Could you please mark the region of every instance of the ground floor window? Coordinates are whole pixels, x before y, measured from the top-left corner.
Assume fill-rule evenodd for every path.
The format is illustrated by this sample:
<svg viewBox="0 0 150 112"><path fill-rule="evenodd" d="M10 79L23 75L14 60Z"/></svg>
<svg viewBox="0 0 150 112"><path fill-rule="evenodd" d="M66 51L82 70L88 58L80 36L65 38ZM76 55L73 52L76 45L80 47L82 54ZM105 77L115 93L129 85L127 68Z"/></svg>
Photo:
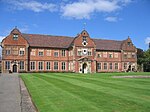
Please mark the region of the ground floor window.
<svg viewBox="0 0 150 112"><path fill-rule="evenodd" d="M39 70L43 70L43 62L38 62L38 68Z"/></svg>
<svg viewBox="0 0 150 112"><path fill-rule="evenodd" d="M35 70L35 62L30 62L30 68L31 70Z"/></svg>
<svg viewBox="0 0 150 112"><path fill-rule="evenodd" d="M112 63L109 63L109 69L112 70Z"/></svg>
<svg viewBox="0 0 150 112"><path fill-rule="evenodd" d="M10 69L10 61L5 61L5 69L8 70Z"/></svg>
<svg viewBox="0 0 150 112"><path fill-rule="evenodd" d="M97 69L100 70L101 68L101 63L97 63Z"/></svg>
<svg viewBox="0 0 150 112"><path fill-rule="evenodd" d="M58 62L54 62L54 70L58 70Z"/></svg>
<svg viewBox="0 0 150 112"><path fill-rule="evenodd" d="M127 63L124 63L124 69L127 69Z"/></svg>
<svg viewBox="0 0 150 112"><path fill-rule="evenodd" d="M104 63L104 70L107 70L107 63Z"/></svg>
<svg viewBox="0 0 150 112"><path fill-rule="evenodd" d="M66 68L66 63L64 62L62 62L62 70L65 70Z"/></svg>
<svg viewBox="0 0 150 112"><path fill-rule="evenodd" d="M50 64L50 62L46 62L46 69L49 70L51 69Z"/></svg>
<svg viewBox="0 0 150 112"><path fill-rule="evenodd" d="M20 61L20 70L24 70L24 61Z"/></svg>
<svg viewBox="0 0 150 112"><path fill-rule="evenodd" d="M118 63L115 63L115 69L118 70Z"/></svg>

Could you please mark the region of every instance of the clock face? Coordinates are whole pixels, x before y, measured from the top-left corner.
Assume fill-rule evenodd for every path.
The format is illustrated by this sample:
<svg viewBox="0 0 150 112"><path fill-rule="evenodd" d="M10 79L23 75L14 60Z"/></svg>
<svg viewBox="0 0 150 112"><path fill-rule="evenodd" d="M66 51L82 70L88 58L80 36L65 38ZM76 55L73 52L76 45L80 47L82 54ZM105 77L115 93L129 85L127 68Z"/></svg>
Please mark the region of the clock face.
<svg viewBox="0 0 150 112"><path fill-rule="evenodd" d="M87 53L87 49L83 49L83 54L86 55Z"/></svg>

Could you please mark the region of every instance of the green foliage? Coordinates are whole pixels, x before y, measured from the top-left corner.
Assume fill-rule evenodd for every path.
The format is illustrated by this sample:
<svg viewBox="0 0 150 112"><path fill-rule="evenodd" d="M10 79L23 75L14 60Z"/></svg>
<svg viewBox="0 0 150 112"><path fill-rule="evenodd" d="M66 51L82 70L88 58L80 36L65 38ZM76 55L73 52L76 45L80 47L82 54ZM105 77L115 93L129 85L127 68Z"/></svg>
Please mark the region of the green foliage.
<svg viewBox="0 0 150 112"><path fill-rule="evenodd" d="M25 74L21 75L21 77L24 81L30 93L33 100L39 111L40 112L149 112L150 108L150 89L149 87L150 83L150 79L128 79L122 78L118 79L116 78L112 78L113 75L150 75L150 73L133 73L129 72L131 73L106 73L88 74L62 73L43 73Z"/></svg>

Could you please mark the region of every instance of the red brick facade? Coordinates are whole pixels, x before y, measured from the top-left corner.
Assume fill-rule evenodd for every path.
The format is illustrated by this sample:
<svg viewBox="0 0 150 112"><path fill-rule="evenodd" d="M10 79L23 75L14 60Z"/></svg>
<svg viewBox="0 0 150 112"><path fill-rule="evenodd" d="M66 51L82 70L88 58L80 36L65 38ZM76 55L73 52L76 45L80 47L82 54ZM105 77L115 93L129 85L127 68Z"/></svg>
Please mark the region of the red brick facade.
<svg viewBox="0 0 150 112"><path fill-rule="evenodd" d="M132 43L131 39L129 38L125 40L121 41L94 39L90 38L90 36L87 31L83 31L78 35L74 39L73 37L57 36L44 35L30 34L24 34L20 32L16 27L11 32L7 37L3 39L2 44L2 73L11 72L36 72L40 71L45 72L43 71L52 72L71 72L84 73L107 72L120 72L130 70L128 71L136 70L137 66L136 49Z"/></svg>

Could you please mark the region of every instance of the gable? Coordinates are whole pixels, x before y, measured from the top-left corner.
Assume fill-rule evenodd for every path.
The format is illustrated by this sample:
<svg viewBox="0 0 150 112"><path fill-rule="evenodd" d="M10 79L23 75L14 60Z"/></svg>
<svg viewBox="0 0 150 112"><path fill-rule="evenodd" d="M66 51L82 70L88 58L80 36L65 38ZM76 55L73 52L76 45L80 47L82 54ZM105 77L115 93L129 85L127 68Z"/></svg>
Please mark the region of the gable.
<svg viewBox="0 0 150 112"><path fill-rule="evenodd" d="M82 34L80 34L76 37L74 41L74 45L80 47L95 47L95 43L94 42L90 37L87 31L84 30L80 33Z"/></svg>
<svg viewBox="0 0 150 112"><path fill-rule="evenodd" d="M7 36L7 37L2 40L2 46L7 45L16 45L14 46L19 45L24 45L24 46L28 45L28 43L22 36L19 30L15 28L16 29L13 29L10 34L10 35Z"/></svg>

